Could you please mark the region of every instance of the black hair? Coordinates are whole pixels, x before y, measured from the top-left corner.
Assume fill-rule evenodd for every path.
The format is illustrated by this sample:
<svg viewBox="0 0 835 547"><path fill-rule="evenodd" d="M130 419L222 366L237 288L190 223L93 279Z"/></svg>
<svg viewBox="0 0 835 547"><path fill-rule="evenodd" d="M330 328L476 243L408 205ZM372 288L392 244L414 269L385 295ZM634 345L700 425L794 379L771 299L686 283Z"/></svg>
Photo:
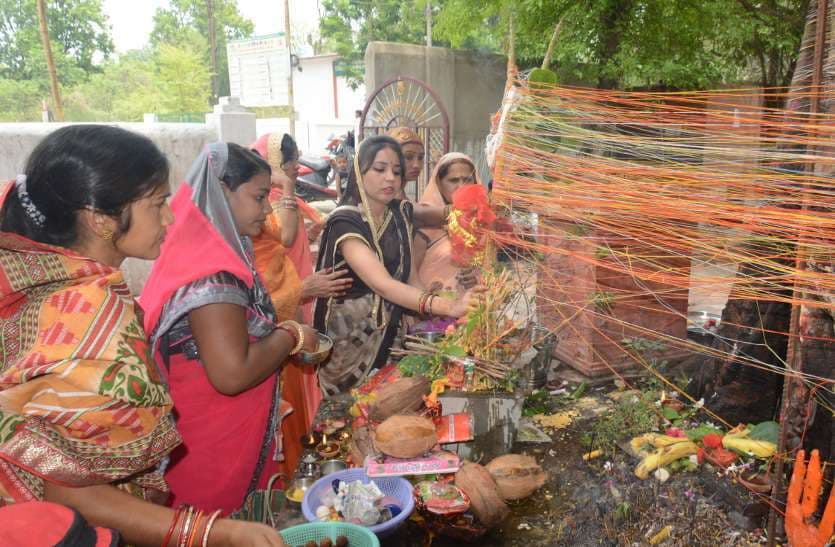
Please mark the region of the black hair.
<svg viewBox="0 0 835 547"><path fill-rule="evenodd" d="M395 139L386 135L376 135L366 138L361 142L357 153L359 165L360 173L364 175L371 167L378 153L384 149L391 149L395 151L400 162L401 168L401 183L402 181L402 170L405 166L405 161L401 146ZM360 201L360 197L357 178L354 167L349 165L349 173L347 187L343 194L339 204L357 205Z"/></svg>
<svg viewBox="0 0 835 547"><path fill-rule="evenodd" d="M254 177L263 172L271 173L271 169L266 160L261 157L258 153L234 143L228 143L228 158L225 171L221 179L231 191L235 191L243 184L248 182Z"/></svg>
<svg viewBox="0 0 835 547"><path fill-rule="evenodd" d="M282 158L282 164L295 159L298 159L299 151L297 144L291 135L287 133L284 133L280 147Z"/></svg>
<svg viewBox="0 0 835 547"><path fill-rule="evenodd" d="M130 203L151 194L169 180L169 165L167 159L152 141L146 137L114 126L84 124L63 127L51 133L38 144L28 158L25 169L26 191L33 205L46 219L40 226L24 208L17 191L11 189L0 212L0 230L15 233L39 242L68 248L77 243L80 235L78 213L85 208L119 219L118 231L114 235L114 240L130 229Z"/></svg>

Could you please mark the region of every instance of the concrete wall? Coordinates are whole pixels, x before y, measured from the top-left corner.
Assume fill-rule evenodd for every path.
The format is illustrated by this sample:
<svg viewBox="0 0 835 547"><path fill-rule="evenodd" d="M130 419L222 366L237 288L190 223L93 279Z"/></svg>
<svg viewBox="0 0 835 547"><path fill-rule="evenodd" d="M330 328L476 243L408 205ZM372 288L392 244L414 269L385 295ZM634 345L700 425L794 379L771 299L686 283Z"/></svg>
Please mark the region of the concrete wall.
<svg viewBox="0 0 835 547"><path fill-rule="evenodd" d="M369 95L380 85L397 76L409 76L427 83L439 96L449 115L451 135L450 150L466 153L474 159L484 180L490 179L484 156L485 137L489 133L491 116L500 109L506 78L506 58L497 55L442 48L384 42L373 42L368 45L365 55L365 76L366 90Z"/></svg>
<svg viewBox="0 0 835 547"><path fill-rule="evenodd" d="M146 135L166 154L171 165L171 189L176 189L184 178L190 166L205 144L217 140L217 131L214 127L201 124L131 123L120 123L115 125ZM15 123L11 124L0 124L0 180L10 179L23 171L26 160L33 149L48 133L64 125L52 123ZM129 259L123 265L127 281L134 293L138 293L150 270L151 262Z"/></svg>

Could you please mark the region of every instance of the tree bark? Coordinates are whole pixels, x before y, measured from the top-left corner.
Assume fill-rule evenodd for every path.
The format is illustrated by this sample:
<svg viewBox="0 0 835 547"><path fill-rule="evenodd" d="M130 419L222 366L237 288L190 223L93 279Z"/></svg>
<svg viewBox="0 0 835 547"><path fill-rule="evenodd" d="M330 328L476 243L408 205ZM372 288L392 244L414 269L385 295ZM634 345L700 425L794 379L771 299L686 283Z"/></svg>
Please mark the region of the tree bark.
<svg viewBox="0 0 835 547"><path fill-rule="evenodd" d="M209 37L210 57L212 72L211 80L212 94L212 104L216 104L219 96L219 79L218 70L217 47L216 26L215 22L213 0L206 0L208 33Z"/></svg>
<svg viewBox="0 0 835 547"><path fill-rule="evenodd" d="M56 120L62 123L65 119L55 64L52 51L48 28L47 9L45 5L45 0L37 0L37 8L40 34L43 47L45 52L47 67L49 74L51 91Z"/></svg>

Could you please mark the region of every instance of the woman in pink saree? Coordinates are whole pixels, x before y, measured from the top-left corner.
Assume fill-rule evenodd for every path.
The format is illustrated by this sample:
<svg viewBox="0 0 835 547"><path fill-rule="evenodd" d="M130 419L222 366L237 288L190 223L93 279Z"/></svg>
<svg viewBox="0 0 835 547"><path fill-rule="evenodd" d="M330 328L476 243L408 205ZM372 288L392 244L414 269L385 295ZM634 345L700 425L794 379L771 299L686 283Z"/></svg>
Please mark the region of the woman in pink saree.
<svg viewBox="0 0 835 547"><path fill-rule="evenodd" d="M270 168L258 155L237 145L215 143L208 146L194 164L171 203L176 219L143 291L141 301L152 346L167 372L177 423L184 444L174 452L166 476L172 491L171 503L221 508L225 514L233 513L276 470L281 448L279 426L286 407L280 397L279 372L288 357L304 348L312 348L316 332L289 320L276 325L273 305L254 267L251 238L259 234L269 212Z"/></svg>

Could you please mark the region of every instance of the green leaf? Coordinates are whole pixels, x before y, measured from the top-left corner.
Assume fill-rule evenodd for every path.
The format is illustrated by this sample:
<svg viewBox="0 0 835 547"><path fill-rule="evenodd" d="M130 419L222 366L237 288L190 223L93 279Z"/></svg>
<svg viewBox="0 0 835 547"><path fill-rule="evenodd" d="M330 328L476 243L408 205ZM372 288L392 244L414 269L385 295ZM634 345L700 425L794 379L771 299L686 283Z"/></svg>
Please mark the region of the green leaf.
<svg viewBox="0 0 835 547"><path fill-rule="evenodd" d="M779 432L779 424L774 421L766 421L753 426L748 436L751 439L771 442L776 445L777 443Z"/></svg>
<svg viewBox="0 0 835 547"><path fill-rule="evenodd" d="M457 345L451 344L445 348L445 353L452 357L466 357L467 353L462 347Z"/></svg>
<svg viewBox="0 0 835 547"><path fill-rule="evenodd" d="M587 388L587 383L584 381L576 387L570 395L571 399L579 399L585 392Z"/></svg>
<svg viewBox="0 0 835 547"><path fill-rule="evenodd" d="M557 75L553 71L546 69L538 68L531 71L529 78L530 82L538 84L546 84L555 85L557 82Z"/></svg>
<svg viewBox="0 0 835 547"><path fill-rule="evenodd" d="M667 406L662 406L662 414L664 418L671 421L679 418L680 414L676 410L672 408Z"/></svg>

